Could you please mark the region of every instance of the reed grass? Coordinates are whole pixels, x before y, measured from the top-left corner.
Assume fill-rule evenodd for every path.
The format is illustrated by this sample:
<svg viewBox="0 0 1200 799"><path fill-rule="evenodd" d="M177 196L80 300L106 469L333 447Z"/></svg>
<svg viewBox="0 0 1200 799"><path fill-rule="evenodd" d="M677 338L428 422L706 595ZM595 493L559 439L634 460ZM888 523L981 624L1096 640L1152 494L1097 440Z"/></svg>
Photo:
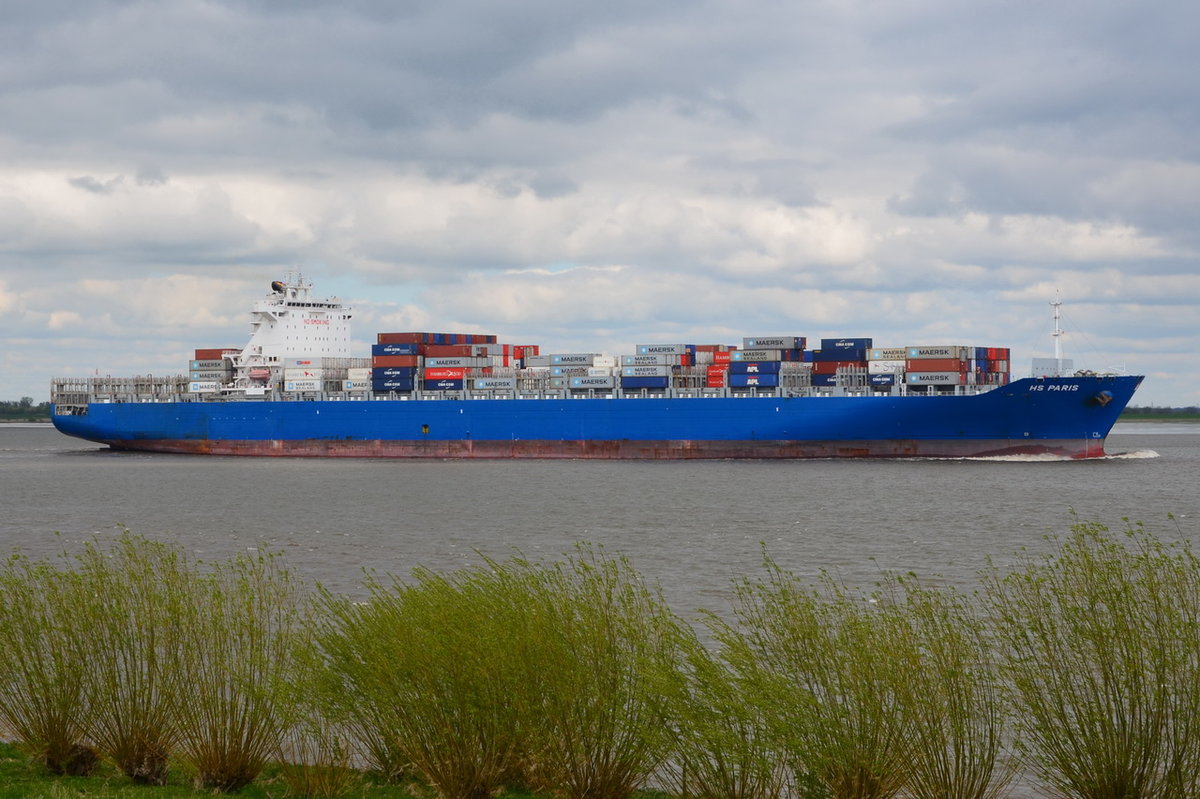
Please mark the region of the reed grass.
<svg viewBox="0 0 1200 799"><path fill-rule="evenodd" d="M279 751L293 711L286 701L289 685L297 679L298 656L309 643L306 632L310 625L306 592L275 554L242 555L211 567L211 572L193 577L187 602L180 605L178 622L182 640L174 666L182 686L174 708L179 727L179 753L194 771L199 787L225 792L236 792L254 780L270 757Z"/></svg>
<svg viewBox="0 0 1200 799"><path fill-rule="evenodd" d="M780 799L788 794L787 770L772 737L763 711L753 700L753 694L719 652L714 653L694 633L683 640L683 675L672 698L674 737L668 781L676 793L690 799Z"/></svg>
<svg viewBox="0 0 1200 799"><path fill-rule="evenodd" d="M742 580L736 585L735 626L721 624L715 632L739 678L747 683L776 740L776 745L793 772L793 791L810 796L828 795L838 799L889 799L905 786L912 758L911 677L920 667L919 655L902 614L891 607L874 606L825 575L817 587L809 587L765 557L765 580Z"/></svg>
<svg viewBox="0 0 1200 799"><path fill-rule="evenodd" d="M1195 556L1185 543L1168 546L1134 524L1117 537L1097 523L1077 523L1053 553L1040 557L1026 554L1009 574L990 573L988 588L1017 714L1020 743L1044 784L1057 795L1082 799L1118 799L1197 796L1200 696L1197 668L1200 663L1200 573Z"/></svg>
<svg viewBox="0 0 1200 799"><path fill-rule="evenodd" d="M71 575L46 562L36 562L14 554L0 571L0 734L17 741L33 760L54 774L88 774L98 761L94 750L85 744L90 719L87 686L90 669L87 658L70 644L70 630L76 622Z"/></svg>
<svg viewBox="0 0 1200 799"><path fill-rule="evenodd" d="M904 795L912 799L997 799L1006 793L1015 773L1015 762L1005 750L1007 714L995 660L978 602L949 588L932 589L911 576L886 578L877 600L892 604L909 624L918 654L918 668L907 675L912 684L907 691L911 741Z"/></svg>
<svg viewBox="0 0 1200 799"><path fill-rule="evenodd" d="M86 545L79 554L73 579L71 622L66 632L76 657L88 665L85 702L89 710L88 739L132 781L145 784L164 784L167 775L168 759L179 737L175 708L179 685L171 665L178 660L179 630L177 623L180 606L186 601L192 579L185 559L176 548L123 532L106 552L93 542Z"/></svg>
<svg viewBox="0 0 1200 799"><path fill-rule="evenodd" d="M573 799L624 799L646 784L663 762L670 749L671 696L676 693L683 636L681 623L671 612L660 592L646 583L626 558L610 556L602 548L582 546L564 563L538 568L518 562L516 571L525 574L530 596L525 602L523 627L531 638L520 647L526 658L525 692L530 695L528 727L536 734L526 749L534 755L533 783Z"/></svg>
<svg viewBox="0 0 1200 799"><path fill-rule="evenodd" d="M418 568L411 583L368 581L370 601L360 604L326 594L326 619L318 640L331 667L343 676L345 693L362 709L356 720L360 728L379 723L375 738L403 756L443 796L452 799L484 799L500 789L505 779L517 772L524 715L508 634L510 626L491 595L481 589L481 575L458 574L446 577Z"/></svg>

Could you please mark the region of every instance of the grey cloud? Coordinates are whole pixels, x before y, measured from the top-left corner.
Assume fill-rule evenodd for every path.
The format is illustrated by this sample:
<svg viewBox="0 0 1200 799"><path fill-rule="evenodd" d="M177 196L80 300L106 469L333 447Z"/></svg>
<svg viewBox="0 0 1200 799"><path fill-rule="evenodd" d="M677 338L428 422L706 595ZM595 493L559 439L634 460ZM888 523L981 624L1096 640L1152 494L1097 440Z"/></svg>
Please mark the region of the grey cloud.
<svg viewBox="0 0 1200 799"><path fill-rule="evenodd" d="M123 184L123 176L118 176L106 181L101 181L91 176L82 176L78 177L68 178L68 183L75 187L88 192L101 195L110 195Z"/></svg>

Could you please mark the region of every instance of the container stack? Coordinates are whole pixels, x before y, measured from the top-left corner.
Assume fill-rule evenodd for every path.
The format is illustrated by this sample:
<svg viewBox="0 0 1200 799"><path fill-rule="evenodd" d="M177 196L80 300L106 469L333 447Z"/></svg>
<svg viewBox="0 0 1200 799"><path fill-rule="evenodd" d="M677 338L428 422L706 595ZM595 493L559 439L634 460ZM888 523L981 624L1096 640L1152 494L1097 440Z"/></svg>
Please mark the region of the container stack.
<svg viewBox="0 0 1200 799"><path fill-rule="evenodd" d="M957 386L980 385L1004 385L1010 381L1008 348L980 347L961 345L921 345L898 348L878 348L869 350L867 363L870 385L882 390L900 384L928 391L937 391L943 386L949 390Z"/></svg>
<svg viewBox="0 0 1200 799"><path fill-rule="evenodd" d="M727 384L732 389L776 388L787 385L797 385L797 381L788 379L792 376L808 376L809 368L804 366L806 338L798 336L757 336L743 338L742 348L729 353Z"/></svg>
<svg viewBox="0 0 1200 799"><path fill-rule="evenodd" d="M523 366L526 360L538 358L538 345L511 345L498 343L497 336L484 334L426 332L390 332L377 334L377 342L372 348L371 370L369 378L371 390L379 393L422 391L460 391L468 388L484 391L513 391L519 387L515 371Z"/></svg>
<svg viewBox="0 0 1200 799"><path fill-rule="evenodd" d="M209 393L218 391L221 386L231 381L233 376L233 363L227 356L237 355L241 350L234 348L204 348L194 350L194 357L189 362L189 380L188 389L190 393Z"/></svg>
<svg viewBox="0 0 1200 799"><path fill-rule="evenodd" d="M868 353L873 343L871 338L827 338L821 340L821 348L812 352L812 386L831 387L837 386L847 388L865 387L870 379Z"/></svg>

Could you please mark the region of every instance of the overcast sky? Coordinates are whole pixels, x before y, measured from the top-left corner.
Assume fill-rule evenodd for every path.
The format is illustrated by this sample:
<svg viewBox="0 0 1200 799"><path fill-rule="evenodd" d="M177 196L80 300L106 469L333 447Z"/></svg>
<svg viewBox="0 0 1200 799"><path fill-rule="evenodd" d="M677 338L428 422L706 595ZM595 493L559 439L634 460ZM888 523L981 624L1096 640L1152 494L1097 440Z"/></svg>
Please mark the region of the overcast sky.
<svg viewBox="0 0 1200 799"><path fill-rule="evenodd" d="M1051 299L1063 295L1066 355L1078 366L1148 375L1134 405L1200 405L1200 6L1190 1L694 0L352 2L0 0L0 399L48 399L51 376L179 374L196 347L241 346L248 336L248 308L289 268L300 267L321 293L352 302L360 356L379 330L478 331L553 351L631 352L637 343L737 343L747 335L872 336L876 345L959 344L1012 347L1014 374L1028 374L1031 357L1053 354Z"/></svg>

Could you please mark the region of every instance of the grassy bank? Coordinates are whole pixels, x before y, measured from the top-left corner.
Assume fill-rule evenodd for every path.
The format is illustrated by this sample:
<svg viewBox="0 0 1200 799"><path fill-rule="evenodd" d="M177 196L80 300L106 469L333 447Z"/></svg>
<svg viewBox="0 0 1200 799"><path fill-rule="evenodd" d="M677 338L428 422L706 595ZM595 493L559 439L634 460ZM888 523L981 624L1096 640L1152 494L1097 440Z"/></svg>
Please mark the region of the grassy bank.
<svg viewBox="0 0 1200 799"><path fill-rule="evenodd" d="M829 575L803 580L764 557L762 572L731 585L732 606L697 627L683 621L624 558L584 545L559 562L541 563L515 556L444 574L418 569L405 578L368 579L368 600L356 602L299 581L278 556L258 553L207 564L163 543L128 534L44 562L13 555L0 569L0 737L17 743L0 747L0 796L267 796L621 799L653 795L710 799L998 799L1019 769L1034 776L1047 794L1081 799L1194 798L1200 786L1200 561L1185 544L1167 544L1137 524L1113 533L1098 523L1078 523L1043 555L1020 555L1011 567L981 574L981 592L967 596L909 575L883 575L873 591L852 590Z"/></svg>

